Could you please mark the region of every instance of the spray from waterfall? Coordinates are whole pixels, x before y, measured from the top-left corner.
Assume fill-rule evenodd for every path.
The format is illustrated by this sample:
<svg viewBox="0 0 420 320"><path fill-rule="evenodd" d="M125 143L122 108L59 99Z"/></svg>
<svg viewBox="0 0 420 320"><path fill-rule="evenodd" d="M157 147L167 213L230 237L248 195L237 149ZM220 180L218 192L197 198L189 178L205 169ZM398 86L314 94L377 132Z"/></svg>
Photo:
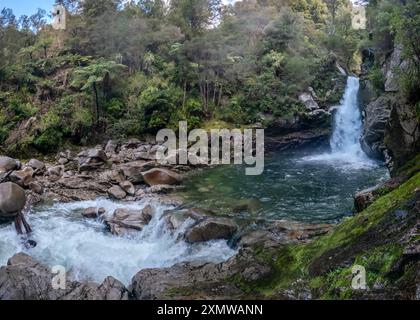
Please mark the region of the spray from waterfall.
<svg viewBox="0 0 420 320"><path fill-rule="evenodd" d="M368 157L361 148L360 139L363 129L362 118L358 100L359 86L359 78L349 76L347 80L346 89L340 104L334 116L333 129L333 133L330 141L331 151L320 155L305 157L304 160L313 161L322 161L340 166L351 167L356 169L360 168L376 166L376 162L368 158Z"/></svg>

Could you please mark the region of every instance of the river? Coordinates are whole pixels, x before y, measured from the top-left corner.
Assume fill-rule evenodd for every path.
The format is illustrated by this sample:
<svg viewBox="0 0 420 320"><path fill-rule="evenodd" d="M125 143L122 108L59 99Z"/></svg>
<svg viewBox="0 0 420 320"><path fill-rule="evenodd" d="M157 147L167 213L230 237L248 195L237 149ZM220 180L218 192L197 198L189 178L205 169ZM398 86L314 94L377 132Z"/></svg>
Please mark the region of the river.
<svg viewBox="0 0 420 320"><path fill-rule="evenodd" d="M325 149L318 147L267 156L265 171L261 176L246 176L241 166L222 166L193 174L185 183L186 187L182 193L186 201L186 206L207 208L219 215L227 215L241 221L241 225L247 227L258 221L269 222L276 219L285 219L313 223L337 223L344 217L352 214L353 195L357 190L374 185L388 178L388 174L384 165L367 158L359 144L362 127L362 122L358 102L359 83L357 78L349 77L342 103L334 117L334 128L330 148ZM92 206L105 208L111 213L118 207L140 209L151 202L146 199L133 204L119 203L104 199L67 204L59 203L48 206L39 206L32 209L28 218L35 231L31 237L38 243L36 248L28 250L22 248L22 240L16 235L13 225L0 225L0 265L4 265L13 254L23 250L48 266L63 265L73 279L102 282L105 277L111 275L128 285L135 273L144 268L168 267L178 262L200 260L219 262L226 260L237 252L224 241L214 241L202 244L189 244L167 230L161 217L170 206L154 203L157 213L149 225L136 235L129 237L112 236L101 221L82 219L81 210Z"/></svg>

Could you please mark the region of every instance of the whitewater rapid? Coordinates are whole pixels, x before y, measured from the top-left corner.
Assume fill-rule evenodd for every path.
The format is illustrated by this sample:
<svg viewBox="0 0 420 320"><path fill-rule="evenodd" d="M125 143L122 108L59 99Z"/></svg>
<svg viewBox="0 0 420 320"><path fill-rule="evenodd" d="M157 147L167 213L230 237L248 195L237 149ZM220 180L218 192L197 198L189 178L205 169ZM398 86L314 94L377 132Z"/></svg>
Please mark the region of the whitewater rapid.
<svg viewBox="0 0 420 320"><path fill-rule="evenodd" d="M69 271L71 280L102 282L107 276L112 276L128 285L135 274L142 269L169 267L177 263L196 260L212 262L222 262L234 255L236 251L229 247L226 241L214 241L198 244L190 244L180 239L180 233L193 221L186 221L177 234L172 234L168 231L162 218L165 210L172 209L172 207L145 200L135 203L119 203L104 199L70 203L56 203L50 207L46 206L33 209L28 216L29 221L35 232L30 238L38 242L37 247L24 251L21 240L11 224L0 226L0 266L5 265L10 257L21 251L26 252L39 261L49 266L62 265ZM103 207L111 214L116 208L141 209L149 203L156 208L157 213L152 220L141 232L129 237L119 237L111 235L107 230L103 222L98 219L87 219L82 217L81 213L85 208L94 207Z"/></svg>

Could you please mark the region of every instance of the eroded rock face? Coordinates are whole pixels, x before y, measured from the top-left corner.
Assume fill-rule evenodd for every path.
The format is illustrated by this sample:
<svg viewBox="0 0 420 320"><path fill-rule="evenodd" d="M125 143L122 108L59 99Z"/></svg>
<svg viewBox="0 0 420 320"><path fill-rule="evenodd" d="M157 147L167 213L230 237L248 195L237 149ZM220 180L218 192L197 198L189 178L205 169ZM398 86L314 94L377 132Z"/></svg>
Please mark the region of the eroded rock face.
<svg viewBox="0 0 420 320"><path fill-rule="evenodd" d="M185 234L185 239L189 242L193 243L224 239L227 240L231 238L238 229L237 225L233 221L229 219L221 218L215 218L211 217L204 220L196 224L189 228Z"/></svg>
<svg viewBox="0 0 420 320"><path fill-rule="evenodd" d="M390 167L392 173L397 169L405 164L409 159L420 151L420 123L414 107L406 104L396 104L393 108L391 112L389 121L385 130L385 144L392 158L392 161Z"/></svg>
<svg viewBox="0 0 420 320"><path fill-rule="evenodd" d="M320 109L319 105L317 104L312 95L311 92L304 92L299 95L299 101L303 103L308 110L311 111L315 110Z"/></svg>
<svg viewBox="0 0 420 320"><path fill-rule="evenodd" d="M64 289L54 289L52 285L53 279L56 275L52 273L50 269L40 263L28 255L20 252L11 258L6 266L0 268L0 300L128 300L128 291L121 282L111 277L106 278L102 284L90 283L82 283L67 281Z"/></svg>
<svg viewBox="0 0 420 320"><path fill-rule="evenodd" d="M385 96L380 96L380 97L368 104L365 109L364 128L364 132L361 141L363 150L370 156L378 158L384 158L384 152L386 148L384 144L385 130L389 120L393 103L394 105L392 98Z"/></svg>
<svg viewBox="0 0 420 320"><path fill-rule="evenodd" d="M178 184L182 181L182 177L178 174L169 170L159 168L155 168L145 172L142 174L145 182L149 185L151 186L160 185L173 185Z"/></svg>
<svg viewBox="0 0 420 320"><path fill-rule="evenodd" d="M242 297L243 292L228 280L235 275L247 281L255 281L263 279L269 276L273 270L269 264L257 258L253 257L249 250L241 250L238 255L233 257L227 261L219 264L202 262L180 263L169 268L153 269L146 269L142 270L133 277L131 286L133 298L140 300L169 299L233 299Z"/></svg>
<svg viewBox="0 0 420 320"><path fill-rule="evenodd" d="M9 217L13 217L26 206L26 198L25 191L18 185L11 182L8 182L0 184L0 216L8 218Z"/></svg>

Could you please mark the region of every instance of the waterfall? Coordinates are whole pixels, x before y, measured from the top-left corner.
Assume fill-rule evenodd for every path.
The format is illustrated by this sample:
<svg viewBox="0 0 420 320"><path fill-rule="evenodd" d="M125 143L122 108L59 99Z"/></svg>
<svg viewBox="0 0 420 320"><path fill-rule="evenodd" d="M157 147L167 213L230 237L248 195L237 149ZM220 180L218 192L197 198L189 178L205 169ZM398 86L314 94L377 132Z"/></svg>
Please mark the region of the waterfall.
<svg viewBox="0 0 420 320"><path fill-rule="evenodd" d="M342 102L336 113L334 118L333 133L330 144L331 144L332 153L335 154L339 153L348 155L353 159L359 159L366 156L365 155L361 147L359 139L362 134L362 120L358 102L359 82L358 78L352 77L348 77L347 84Z"/></svg>
<svg viewBox="0 0 420 320"><path fill-rule="evenodd" d="M355 77L348 77L344 95L338 108L334 116L333 127L333 133L330 142L331 152L315 156L305 157L304 160L317 161L323 161L328 163L332 162L337 165L348 166L355 168L369 167L376 166L375 162L367 157L361 147L360 138L362 134L363 126L361 112L359 106L358 96L359 90L359 79Z"/></svg>

